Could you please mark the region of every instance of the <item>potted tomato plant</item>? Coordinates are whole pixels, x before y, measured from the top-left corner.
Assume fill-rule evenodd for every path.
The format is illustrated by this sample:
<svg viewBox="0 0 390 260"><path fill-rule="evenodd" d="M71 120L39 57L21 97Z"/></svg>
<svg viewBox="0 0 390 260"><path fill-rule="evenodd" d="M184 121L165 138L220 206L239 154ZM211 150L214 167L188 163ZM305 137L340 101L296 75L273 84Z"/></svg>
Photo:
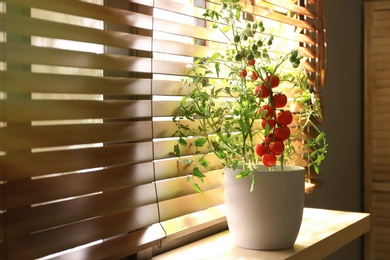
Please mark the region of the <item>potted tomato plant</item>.
<svg viewBox="0 0 390 260"><path fill-rule="evenodd" d="M174 147L174 153L180 158L182 149L189 146L194 146L198 154L191 160L186 159L181 162L193 164L192 176L188 176L195 190L202 193L201 184L205 179L209 163L206 156L211 153L218 157L225 170L225 198L229 228L237 244L244 247L259 249L282 249L291 247L296 238L302 217L303 210L305 169L299 165L313 168L317 173L327 151L326 135L314 123L316 119L321 117L320 99L311 91L307 75L301 65L303 58L296 48L283 53L273 50L274 36L268 32L262 21L242 21L243 10L238 0L223 0L222 4L212 9L207 9L204 15L216 30L220 30L226 37L226 44L218 48L210 56L198 58L188 69L188 78L185 82L190 91L182 100L178 108L178 114L173 119L177 126L178 143ZM262 236L237 235L244 225L249 233L256 233ZM230 210L229 205L237 201L241 208ZM253 213L253 218L244 206L261 211ZM271 202L253 202L257 198L271 199ZM276 203L275 198L287 195L280 204ZM287 223L280 225L280 218L288 216ZM271 238L277 231L280 226L281 237ZM277 224L271 224L270 219L278 220ZM252 232L255 227L261 228L259 232ZM239 228L233 227L233 222L238 222ZM291 205L296 205L298 209L292 209ZM269 243L275 240L281 244ZM195 141L188 142L189 136ZM268 206L280 205L273 209ZM253 222L245 224L244 220ZM268 224L260 223L262 219ZM265 211L267 215L260 217ZM286 230L292 226L291 232Z"/></svg>

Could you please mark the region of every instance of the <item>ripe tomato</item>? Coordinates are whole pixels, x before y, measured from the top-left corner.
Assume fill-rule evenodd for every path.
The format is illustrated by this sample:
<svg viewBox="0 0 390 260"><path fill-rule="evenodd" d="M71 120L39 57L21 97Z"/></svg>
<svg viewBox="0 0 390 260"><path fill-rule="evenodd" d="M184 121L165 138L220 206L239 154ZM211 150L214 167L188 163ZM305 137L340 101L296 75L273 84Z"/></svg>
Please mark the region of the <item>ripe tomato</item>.
<svg viewBox="0 0 390 260"><path fill-rule="evenodd" d="M269 75L265 80L265 81L271 88L275 88L276 87L280 84L280 80L278 76L276 75Z"/></svg>
<svg viewBox="0 0 390 260"><path fill-rule="evenodd" d="M265 98L269 97L270 93L270 92L267 86L265 85L257 85L255 89L255 93L257 97L265 99L263 98Z"/></svg>
<svg viewBox="0 0 390 260"><path fill-rule="evenodd" d="M277 140L272 142L269 145L269 149L273 154L278 155L282 154L284 150L285 147L283 141Z"/></svg>
<svg viewBox="0 0 390 260"><path fill-rule="evenodd" d="M267 153L262 156L262 160L263 164L267 167L271 167L275 165L276 163L276 156L273 154Z"/></svg>
<svg viewBox="0 0 390 260"><path fill-rule="evenodd" d="M241 78L242 76L244 79L247 75L247 71L244 69L242 69L239 74Z"/></svg>
<svg viewBox="0 0 390 260"><path fill-rule="evenodd" d="M251 80L253 80L254 81L258 79L258 76L256 72L253 72L251 76Z"/></svg>
<svg viewBox="0 0 390 260"><path fill-rule="evenodd" d="M286 126L292 123L293 117L293 115L291 111L289 110L285 110L278 113L276 119L277 123L283 126Z"/></svg>
<svg viewBox="0 0 390 260"><path fill-rule="evenodd" d="M268 145L265 144L265 143L261 143L257 145L255 149L256 153L259 157L261 157L265 154L268 153L269 149Z"/></svg>
<svg viewBox="0 0 390 260"><path fill-rule="evenodd" d="M275 137L273 133L269 133L269 134L265 136L264 141L267 145L268 144L276 139L275 138Z"/></svg>
<svg viewBox="0 0 390 260"><path fill-rule="evenodd" d="M269 124L269 129L273 129L275 124L275 121L272 119L267 119L269 120L263 119L262 118L261 125L265 130L267 124L268 126Z"/></svg>
<svg viewBox="0 0 390 260"><path fill-rule="evenodd" d="M275 138L279 140L284 141L288 139L290 135L290 128L287 126L282 126L275 129L274 134Z"/></svg>
<svg viewBox="0 0 390 260"><path fill-rule="evenodd" d="M275 93L273 96L274 102L274 106L277 108L283 108L287 103L287 96L285 94L281 93Z"/></svg>
<svg viewBox="0 0 390 260"><path fill-rule="evenodd" d="M256 62L256 60L254 59L250 60L247 61L248 66L254 66L254 65Z"/></svg>
<svg viewBox="0 0 390 260"><path fill-rule="evenodd" d="M264 114L264 117L261 118L268 119L272 119L275 115L275 111L273 107L269 105L264 105L260 107L259 112L260 114Z"/></svg>

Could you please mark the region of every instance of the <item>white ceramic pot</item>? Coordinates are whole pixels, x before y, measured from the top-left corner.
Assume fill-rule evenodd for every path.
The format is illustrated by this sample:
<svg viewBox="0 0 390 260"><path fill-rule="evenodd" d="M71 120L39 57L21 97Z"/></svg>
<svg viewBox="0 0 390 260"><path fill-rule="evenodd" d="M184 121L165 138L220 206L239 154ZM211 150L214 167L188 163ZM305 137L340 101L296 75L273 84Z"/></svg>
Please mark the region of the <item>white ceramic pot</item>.
<svg viewBox="0 0 390 260"><path fill-rule="evenodd" d="M302 220L305 192L304 193L305 171L304 167L285 167L285 171L270 171L265 167L255 173L257 183L254 191L250 192L251 179L247 177L240 179L236 179L236 175L241 171L238 170L234 171L225 167L225 194L226 212L229 229L235 244L240 247L258 250L279 250L291 248L294 244L298 234Z"/></svg>

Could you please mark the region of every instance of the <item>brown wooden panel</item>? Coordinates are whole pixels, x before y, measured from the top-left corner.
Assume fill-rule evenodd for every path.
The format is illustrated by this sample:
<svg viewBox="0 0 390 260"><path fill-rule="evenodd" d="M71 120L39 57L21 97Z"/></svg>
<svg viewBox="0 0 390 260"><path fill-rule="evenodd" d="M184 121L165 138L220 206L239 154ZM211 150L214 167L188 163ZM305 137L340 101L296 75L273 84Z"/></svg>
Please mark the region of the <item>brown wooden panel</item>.
<svg viewBox="0 0 390 260"><path fill-rule="evenodd" d="M155 186L151 183L135 186L127 188L117 189L109 191L100 192L96 189L95 193L88 196L63 198L66 201L45 204L37 206L17 208L15 209L9 208L6 217L7 226L6 231L7 239L25 235L32 233L81 221L106 215L113 214L131 209L136 210L146 205L152 204L156 203ZM138 221L134 219L132 225L136 225L135 229L128 230L128 232L140 227L136 224ZM78 185L73 182L72 185Z"/></svg>
<svg viewBox="0 0 390 260"><path fill-rule="evenodd" d="M69 260L82 259L121 259L129 256L143 250L146 248L156 246L159 244L160 240L165 237L164 231L160 225L156 224L149 227L122 235L102 242L85 248L80 248L76 251L69 252L53 259Z"/></svg>
<svg viewBox="0 0 390 260"><path fill-rule="evenodd" d="M110 215L102 216L82 221L32 234L7 239L7 248L8 259L33 259L64 250L73 248L77 246L97 241L101 239L113 237L119 235L125 234L132 230L140 229L158 222L157 205L149 205L139 208L115 213ZM156 234L156 237L160 237L161 234Z"/></svg>
<svg viewBox="0 0 390 260"><path fill-rule="evenodd" d="M152 140L152 122L148 121L140 121L136 122L113 123L91 124L69 125L57 125L39 126L23 125L23 124L5 128L0 128L0 135L3 133L7 135L6 146L7 151L26 150L34 148L38 148L84 144L115 142L130 142Z"/></svg>
<svg viewBox="0 0 390 260"><path fill-rule="evenodd" d="M4 61L8 62L26 64L38 64L58 66L67 66L81 68L86 68L110 70L141 72L151 72L151 60L148 58L141 58L128 56L114 55L99 54L65 50L50 48L44 48L27 45L2 43L0 41L0 48L3 48L7 52ZM51 58L56 56L56 59Z"/></svg>
<svg viewBox="0 0 390 260"><path fill-rule="evenodd" d="M151 116L151 101L147 100L126 101L122 100L82 100L84 101L78 100L0 100L0 106L5 106L7 110L7 120L10 122L21 122L37 120L59 120L82 119L109 119L126 118L149 117Z"/></svg>
<svg viewBox="0 0 390 260"><path fill-rule="evenodd" d="M45 10L49 10L61 13L69 14L101 20L129 26L137 27L145 29L152 29L152 17L138 13L135 13L130 11L107 7L80 1L76 0L68 0L65 2L60 2L49 0L12 0L13 4L18 4L22 6L39 8Z"/></svg>
<svg viewBox="0 0 390 260"><path fill-rule="evenodd" d="M0 79L3 80L7 79L7 91L13 92L30 93L38 92L39 93L53 93L76 94L89 94L112 95L151 95L151 79L140 79L117 77L95 77L89 76L67 75L56 74L34 73L19 71L0 71Z"/></svg>
<svg viewBox="0 0 390 260"><path fill-rule="evenodd" d="M10 181L6 184L7 198L7 208L14 208L29 206L29 205L58 200L65 198L75 197L102 191L102 192L134 186L153 182L154 178L153 165L150 161L149 163L144 163L129 165L124 165L81 173L60 175L55 177L35 179L34 180L28 179L17 181Z"/></svg>
<svg viewBox="0 0 390 260"><path fill-rule="evenodd" d="M56 173L69 172L88 169L95 169L101 167L106 167L129 164L144 162L148 162L153 160L152 151L152 144L148 142L132 144L82 149L55 151L54 152L11 154L7 155L5 159L6 175L8 180L10 181Z"/></svg>
<svg viewBox="0 0 390 260"><path fill-rule="evenodd" d="M7 32L31 36L39 36L60 39L79 41L104 45L109 46L139 50L147 51L151 51L152 41L150 37L128 34L130 33L117 32L105 30L101 30L82 26L78 26L62 23L56 23L39 19L30 18L19 16L0 14L0 19L4 22L0 25L0 29L3 30L5 25L7 26ZM132 16L140 16L140 14L133 13ZM29 24L29 27L24 25Z"/></svg>

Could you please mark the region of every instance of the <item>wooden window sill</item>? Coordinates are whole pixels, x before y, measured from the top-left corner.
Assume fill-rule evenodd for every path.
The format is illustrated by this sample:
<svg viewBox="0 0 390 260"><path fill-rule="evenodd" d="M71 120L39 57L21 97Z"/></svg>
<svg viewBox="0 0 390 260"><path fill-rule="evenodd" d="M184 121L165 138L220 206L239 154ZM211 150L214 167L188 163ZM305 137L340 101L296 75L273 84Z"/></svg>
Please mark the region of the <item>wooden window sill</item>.
<svg viewBox="0 0 390 260"><path fill-rule="evenodd" d="M155 260L167 260L184 259L188 260L211 259L215 260L220 259L226 260L233 259L247 260L252 259L321 259L329 255L338 249L351 242L369 231L370 227L370 213L350 212L332 210L309 208L305 208L302 225L294 247L286 250L276 251L265 251L249 250L235 246L232 241L228 230L167 252L152 258Z"/></svg>

